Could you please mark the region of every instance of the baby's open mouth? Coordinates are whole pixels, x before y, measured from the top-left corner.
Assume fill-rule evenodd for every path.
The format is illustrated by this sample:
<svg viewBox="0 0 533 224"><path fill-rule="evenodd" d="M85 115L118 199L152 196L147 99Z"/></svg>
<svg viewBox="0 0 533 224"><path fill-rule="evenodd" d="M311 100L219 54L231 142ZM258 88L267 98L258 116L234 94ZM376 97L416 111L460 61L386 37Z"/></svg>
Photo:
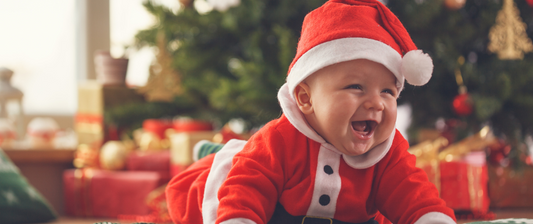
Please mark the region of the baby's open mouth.
<svg viewBox="0 0 533 224"><path fill-rule="evenodd" d="M374 130L377 125L377 121L367 120L365 121L356 121L352 122L352 128L357 132L363 135L370 135Z"/></svg>

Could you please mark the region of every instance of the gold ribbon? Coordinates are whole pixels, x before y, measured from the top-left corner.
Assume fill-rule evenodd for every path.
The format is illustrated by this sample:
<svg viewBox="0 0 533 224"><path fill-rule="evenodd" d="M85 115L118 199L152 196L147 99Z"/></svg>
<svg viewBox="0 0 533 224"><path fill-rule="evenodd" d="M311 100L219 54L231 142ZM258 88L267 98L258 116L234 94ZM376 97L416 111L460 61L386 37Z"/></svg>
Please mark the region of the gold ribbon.
<svg viewBox="0 0 533 224"><path fill-rule="evenodd" d="M468 165L467 175L468 183L468 187L470 199L470 206L472 210L474 210L478 211L482 210L483 204L483 198L484 192L482 188L481 181L481 176L483 171L483 167L479 167Z"/></svg>
<svg viewBox="0 0 533 224"><path fill-rule="evenodd" d="M75 181L74 184L74 207L75 205L74 211L77 216L91 217L93 212L92 213L91 193L90 189L92 178L94 174L92 170L88 168L84 169L76 169L74 172Z"/></svg>
<svg viewBox="0 0 533 224"><path fill-rule="evenodd" d="M444 161L449 162L459 160L465 155L470 152L478 150L482 150L486 147L493 144L497 143L497 140L493 134L488 126L486 126L479 131L479 132L445 148L445 149L438 154L438 161Z"/></svg>

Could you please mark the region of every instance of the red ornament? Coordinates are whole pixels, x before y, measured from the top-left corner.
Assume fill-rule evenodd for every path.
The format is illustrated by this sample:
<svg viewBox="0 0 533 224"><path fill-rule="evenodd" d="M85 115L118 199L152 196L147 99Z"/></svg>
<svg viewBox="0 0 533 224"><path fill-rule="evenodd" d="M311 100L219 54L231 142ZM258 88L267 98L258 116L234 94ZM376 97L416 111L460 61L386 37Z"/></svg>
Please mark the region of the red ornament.
<svg viewBox="0 0 533 224"><path fill-rule="evenodd" d="M444 3L445 6L450 10L456 10L460 9L465 5L466 1L467 0L445 0Z"/></svg>
<svg viewBox="0 0 533 224"><path fill-rule="evenodd" d="M526 0L526 2L527 2L529 6L533 7L533 0Z"/></svg>
<svg viewBox="0 0 533 224"><path fill-rule="evenodd" d="M453 108L456 114L460 116L466 116L470 115L473 111L473 104L469 94L467 93L463 93L456 96L453 101Z"/></svg>

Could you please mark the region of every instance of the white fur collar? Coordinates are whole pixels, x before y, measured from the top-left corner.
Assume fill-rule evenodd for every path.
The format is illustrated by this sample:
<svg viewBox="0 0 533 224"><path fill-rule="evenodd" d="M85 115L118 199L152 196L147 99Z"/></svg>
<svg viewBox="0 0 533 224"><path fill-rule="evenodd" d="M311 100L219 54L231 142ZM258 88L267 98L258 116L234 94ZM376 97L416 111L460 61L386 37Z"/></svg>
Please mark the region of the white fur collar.
<svg viewBox="0 0 533 224"><path fill-rule="evenodd" d="M366 169L376 164L386 155L390 148L394 139L395 131L392 132L390 137L384 142L368 151L367 153L357 156L349 156L343 154L332 145L328 143L310 127L304 118L304 116L299 109L295 101L289 92L289 88L286 82L278 92L278 99L284 114L292 125L298 130L306 136L311 139L322 144L325 147L339 154L341 154L346 163L353 168L358 169Z"/></svg>

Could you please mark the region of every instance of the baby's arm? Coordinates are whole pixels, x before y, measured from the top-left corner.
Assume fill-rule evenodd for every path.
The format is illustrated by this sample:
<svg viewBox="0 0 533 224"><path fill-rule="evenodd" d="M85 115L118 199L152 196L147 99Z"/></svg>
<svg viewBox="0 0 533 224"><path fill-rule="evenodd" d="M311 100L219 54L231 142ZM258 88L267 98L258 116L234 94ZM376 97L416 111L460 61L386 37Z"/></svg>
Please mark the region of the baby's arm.
<svg viewBox="0 0 533 224"><path fill-rule="evenodd" d="M386 156L387 161L386 165L378 168L379 172L382 174L376 185L378 189L376 197L376 204L381 213L394 223L414 223L418 224L425 223L456 223L452 209L448 208L443 200L439 198L437 188L429 181L424 171L415 167L416 157L407 152L408 144L404 139L397 147L391 148L390 155Z"/></svg>
<svg viewBox="0 0 533 224"><path fill-rule="evenodd" d="M269 138L270 141L265 141L261 135L255 135L233 159L233 166L229 172L226 180L221 186L218 192L219 204L217 212L217 223L266 223L273 213L279 196L283 187L284 178L281 157L278 153L283 147L281 141L273 141Z"/></svg>

